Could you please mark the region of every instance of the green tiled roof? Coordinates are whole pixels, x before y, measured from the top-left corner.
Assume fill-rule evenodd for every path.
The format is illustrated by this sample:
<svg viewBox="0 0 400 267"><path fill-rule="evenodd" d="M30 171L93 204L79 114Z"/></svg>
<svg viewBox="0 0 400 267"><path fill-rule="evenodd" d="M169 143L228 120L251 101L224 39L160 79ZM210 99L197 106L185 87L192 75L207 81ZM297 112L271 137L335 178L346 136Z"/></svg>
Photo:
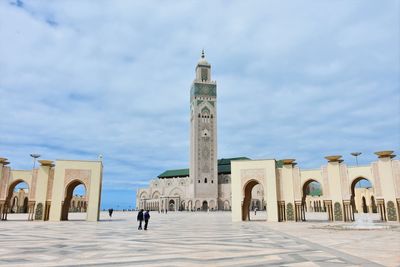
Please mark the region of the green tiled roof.
<svg viewBox="0 0 400 267"><path fill-rule="evenodd" d="M225 158L227 159L223 158L218 160L218 165L230 165L231 160L250 160L250 158L244 157L237 157L235 158Z"/></svg>
<svg viewBox="0 0 400 267"><path fill-rule="evenodd" d="M231 172L231 161L234 160L250 160L250 158L244 157L237 157L235 158L223 158L218 160L218 174L230 174ZM189 169L176 169L174 170L168 170L158 175L158 178L164 178L183 177L188 177L189 175ZM279 160L280 161L276 161L276 166L277 168L281 168L283 164L283 161Z"/></svg>
<svg viewBox="0 0 400 267"><path fill-rule="evenodd" d="M157 177L159 178L165 178L180 177L184 177L189 176L189 169L178 169L174 170L168 170L162 173Z"/></svg>
<svg viewBox="0 0 400 267"><path fill-rule="evenodd" d="M231 160L247 160L250 158L244 157L238 157L236 158L232 158L222 159L218 160L218 174L223 173L223 174L227 174L231 173L231 163L230 165ZM175 170L168 170L158 175L158 178L166 178L181 177L185 177L189 176L189 169L177 169Z"/></svg>
<svg viewBox="0 0 400 267"><path fill-rule="evenodd" d="M250 160L249 158L245 157L238 157L234 158L230 158L222 159L218 160L218 174L230 174L231 172L231 161L234 160Z"/></svg>

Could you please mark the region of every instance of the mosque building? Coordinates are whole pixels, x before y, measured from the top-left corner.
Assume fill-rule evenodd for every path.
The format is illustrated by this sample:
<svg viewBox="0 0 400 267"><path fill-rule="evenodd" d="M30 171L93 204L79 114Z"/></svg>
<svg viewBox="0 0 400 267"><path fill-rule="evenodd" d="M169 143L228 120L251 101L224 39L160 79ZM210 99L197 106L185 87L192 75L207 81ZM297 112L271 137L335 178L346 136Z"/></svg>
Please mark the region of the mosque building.
<svg viewBox="0 0 400 267"><path fill-rule="evenodd" d="M168 170L162 173L155 179L150 182L150 188L139 189L136 195L137 199L137 208L141 208L164 211L165 210L230 210L231 206L230 179L230 168L231 160L238 160L249 159L245 157L223 159L217 160L217 83L211 79L211 66L207 61L203 51L200 59L195 69L195 77L190 90L190 169L184 169ZM259 209L263 208L262 187L253 189L260 197L253 200L254 204Z"/></svg>
<svg viewBox="0 0 400 267"><path fill-rule="evenodd" d="M375 213L375 217L383 221L400 221L400 161L394 159L393 151L377 151L378 161L366 166L347 166L339 155L326 156L327 164L315 169L301 171L294 159L281 159L252 160L246 157L217 159L217 83L211 79L211 66L204 57L204 50L195 69L195 77L190 90L190 169L167 170L151 181L149 187L138 189L136 193L136 208L162 211L232 210L233 221L250 220L250 210L267 210L268 221L305 221L307 212L324 212L328 221L354 221L354 213Z"/></svg>

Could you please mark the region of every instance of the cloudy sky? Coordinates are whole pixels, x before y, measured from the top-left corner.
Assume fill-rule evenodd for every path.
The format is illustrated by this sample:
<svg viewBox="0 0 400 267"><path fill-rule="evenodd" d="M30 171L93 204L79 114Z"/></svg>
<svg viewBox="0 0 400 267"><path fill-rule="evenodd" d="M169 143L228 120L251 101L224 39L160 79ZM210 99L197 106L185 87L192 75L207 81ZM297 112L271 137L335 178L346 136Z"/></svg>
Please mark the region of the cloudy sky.
<svg viewBox="0 0 400 267"><path fill-rule="evenodd" d="M40 153L43 159L96 159L100 153L104 158L104 173L102 207L133 207L136 188L146 186L150 180L167 169L188 167L189 153L189 89L194 77L194 69L203 47L213 70L213 78L218 83L218 158L244 156L252 158L295 158L301 168L318 168L326 162L324 155L342 154L347 164L356 164L349 152L361 151L360 164L366 164L377 159L372 152L390 149L399 153L400 135L400 80L399 1L340 0L336 1L162 1L0 1L0 156L9 158L13 169L32 168L31 152Z"/></svg>

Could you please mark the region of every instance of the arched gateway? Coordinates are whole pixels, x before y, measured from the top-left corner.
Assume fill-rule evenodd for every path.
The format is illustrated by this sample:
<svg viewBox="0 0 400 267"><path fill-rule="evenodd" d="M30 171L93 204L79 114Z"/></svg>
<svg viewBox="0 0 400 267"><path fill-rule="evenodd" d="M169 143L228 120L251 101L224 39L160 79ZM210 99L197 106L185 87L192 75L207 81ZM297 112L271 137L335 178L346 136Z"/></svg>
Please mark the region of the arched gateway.
<svg viewBox="0 0 400 267"><path fill-rule="evenodd" d="M232 177L231 175L232 183L231 185L232 189L232 217L233 221L249 220L250 216L249 215L251 200L251 194L253 187L260 183L264 190L264 199L266 200L267 220L270 221L278 221L277 198L277 192L276 190L277 186L275 176L275 160L241 160L239 161L232 161Z"/></svg>
<svg viewBox="0 0 400 267"><path fill-rule="evenodd" d="M380 151L375 153L378 157L378 161L366 166L356 166L348 167L338 155L324 157L329 161L319 169L301 170L296 164L294 159L286 159L278 161L273 160L249 160L231 161L232 221L249 221L251 190L255 185L260 184L264 189L264 198L267 204L267 221L306 221L306 213L320 220L339 221L353 221L360 212L383 221L400 221L400 161L394 159L393 151ZM356 186L363 181L363 186Z"/></svg>
<svg viewBox="0 0 400 267"><path fill-rule="evenodd" d="M13 170L7 166L10 163L4 158L0 158L0 218L7 221L7 216L10 212L13 204L12 199L12 194L17 184L25 182L29 188L27 197L23 200L25 205L27 206L28 220L49 220L53 221L68 220L68 212L70 208L73 191L78 185L83 184L86 190L87 214L86 220L91 221L95 221L99 220L100 201L102 177L102 161L96 161L57 160L53 165L53 161L45 160L39 160L41 165L36 169L32 170Z"/></svg>

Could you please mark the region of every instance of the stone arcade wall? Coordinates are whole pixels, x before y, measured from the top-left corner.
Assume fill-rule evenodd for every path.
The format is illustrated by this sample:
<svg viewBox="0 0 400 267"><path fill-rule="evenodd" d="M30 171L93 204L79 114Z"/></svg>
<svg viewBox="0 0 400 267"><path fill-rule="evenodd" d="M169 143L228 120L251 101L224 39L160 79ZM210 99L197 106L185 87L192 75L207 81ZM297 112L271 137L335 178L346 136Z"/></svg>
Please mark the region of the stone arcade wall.
<svg viewBox="0 0 400 267"><path fill-rule="evenodd" d="M168 208L165 203L170 201L172 199L176 203L179 199L180 204L175 206L174 210L181 210L196 211L199 207L201 210L202 202L207 201L209 210L231 210L231 174L220 174L218 177L218 192L217 203L213 203L215 202L213 197L195 198L190 186L194 181L188 177L177 177L165 179L152 179L148 188L141 188L137 190L136 197L136 209L146 209L158 211ZM254 188L253 201L259 203L262 209L265 202L263 188L260 186Z"/></svg>
<svg viewBox="0 0 400 267"><path fill-rule="evenodd" d="M267 213L268 221L283 221L287 220L304 221L307 202L303 191L308 182L315 181L320 183L323 193L318 200L323 202L323 210L327 212L330 221L353 221L355 212L356 202L360 202L361 190L356 190L353 196L352 189L357 181L363 178L371 182L372 188L363 193L368 198L374 197L375 203L366 202L370 209L375 205L382 221L399 221L400 217L399 211L400 207L400 165L399 160L394 160L393 151L382 151L374 153L378 156L378 161L372 163L368 166L348 166L341 160L341 156L327 156L328 163L319 169L311 170L301 170L296 164L294 159L284 159L282 168L277 168L274 159L268 160L250 160L232 161L232 221L246 220L247 206L242 204L245 198L246 187L250 182L259 184L263 186L267 203Z"/></svg>

